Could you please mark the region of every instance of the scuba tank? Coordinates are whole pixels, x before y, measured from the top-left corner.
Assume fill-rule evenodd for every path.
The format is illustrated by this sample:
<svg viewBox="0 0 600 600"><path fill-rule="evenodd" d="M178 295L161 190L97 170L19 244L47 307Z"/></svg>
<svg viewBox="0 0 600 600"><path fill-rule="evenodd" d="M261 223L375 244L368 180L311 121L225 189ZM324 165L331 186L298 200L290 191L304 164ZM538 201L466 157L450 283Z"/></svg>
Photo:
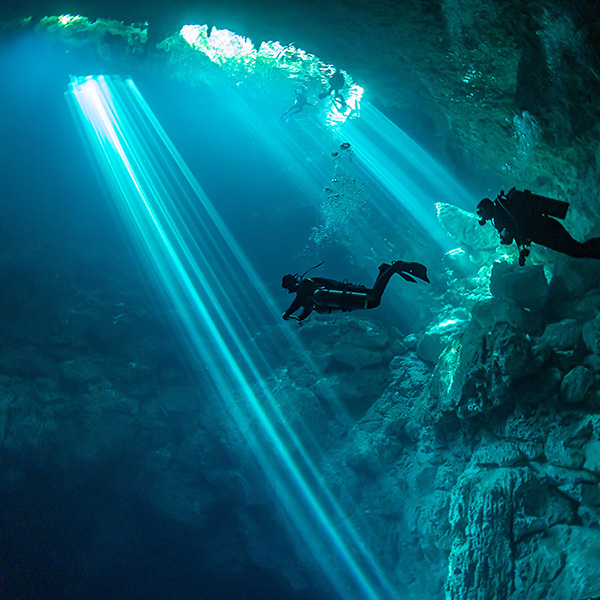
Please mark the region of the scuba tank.
<svg viewBox="0 0 600 600"><path fill-rule="evenodd" d="M369 297L367 293L336 289L318 288L313 295L313 300L316 305L315 310L319 313L324 313L336 311L348 312L357 309L367 309L367 306Z"/></svg>
<svg viewBox="0 0 600 600"><path fill-rule="evenodd" d="M527 210L531 213L540 215L544 215L561 219L565 219L570 203L531 193L530 190L519 191L514 188L506 194L506 198L522 208Z"/></svg>

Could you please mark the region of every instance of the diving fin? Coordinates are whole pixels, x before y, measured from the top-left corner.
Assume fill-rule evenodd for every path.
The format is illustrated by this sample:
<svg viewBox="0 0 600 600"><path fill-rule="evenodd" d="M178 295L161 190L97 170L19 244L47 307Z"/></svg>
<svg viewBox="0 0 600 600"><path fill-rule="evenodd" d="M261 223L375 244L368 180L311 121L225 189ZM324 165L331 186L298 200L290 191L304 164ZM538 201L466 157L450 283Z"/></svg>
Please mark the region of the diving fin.
<svg viewBox="0 0 600 600"><path fill-rule="evenodd" d="M330 89L330 91L322 92L318 95L319 99L323 99L330 95L331 91Z"/></svg>
<svg viewBox="0 0 600 600"><path fill-rule="evenodd" d="M415 280L411 277L407 277L405 273L410 273L411 275L420 279L428 283L431 283L427 276L427 268L423 265L419 263L413 262L409 263L402 261L397 261L392 264L396 267L397 271L405 280L415 282Z"/></svg>
<svg viewBox="0 0 600 600"><path fill-rule="evenodd" d="M414 276L428 283L431 283L427 276L427 268L423 265L419 263L414 262L412 263L408 263L408 268L409 266L408 272Z"/></svg>
<svg viewBox="0 0 600 600"><path fill-rule="evenodd" d="M405 273L400 271L398 274L404 279L409 282L417 283L416 282L416 280L414 279L409 275Z"/></svg>

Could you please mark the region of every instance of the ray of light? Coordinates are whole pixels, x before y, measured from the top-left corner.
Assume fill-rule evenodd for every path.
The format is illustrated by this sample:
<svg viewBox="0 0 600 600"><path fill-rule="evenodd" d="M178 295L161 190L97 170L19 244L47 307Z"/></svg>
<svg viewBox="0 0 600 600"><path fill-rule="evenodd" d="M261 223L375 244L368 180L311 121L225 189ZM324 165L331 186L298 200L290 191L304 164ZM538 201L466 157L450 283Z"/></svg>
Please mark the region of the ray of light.
<svg viewBox="0 0 600 600"><path fill-rule="evenodd" d="M152 113L132 81L106 77L72 78L68 96L85 132L103 177L111 192L115 207L144 264L164 299L176 314L197 367L223 401L262 468L271 486L306 548L310 549L340 598L347 599L397 599L403 595L392 589L378 564L341 507L327 488L296 433L286 423L286 419L265 382L270 372L268 361L253 340L249 323L268 322L278 313L261 281Z"/></svg>
<svg viewBox="0 0 600 600"><path fill-rule="evenodd" d="M474 205L471 195L448 170L369 102L362 102L360 117L326 128L322 126L320 113L310 113L310 107L292 119L291 123L283 125L275 119L268 120L241 98L236 98L234 112L243 116L244 123L253 134L280 163L305 196L314 204L321 198L324 187L330 184L332 173L331 152L339 152L341 143L349 143L354 160L345 162L344 167L359 185L364 184L370 198L370 205L378 214L388 216L392 222L404 220L425 239L429 240L443 251L448 251L455 246L437 219L436 203L447 203L467 208ZM364 234L367 241L371 235L378 235L366 222L353 235Z"/></svg>

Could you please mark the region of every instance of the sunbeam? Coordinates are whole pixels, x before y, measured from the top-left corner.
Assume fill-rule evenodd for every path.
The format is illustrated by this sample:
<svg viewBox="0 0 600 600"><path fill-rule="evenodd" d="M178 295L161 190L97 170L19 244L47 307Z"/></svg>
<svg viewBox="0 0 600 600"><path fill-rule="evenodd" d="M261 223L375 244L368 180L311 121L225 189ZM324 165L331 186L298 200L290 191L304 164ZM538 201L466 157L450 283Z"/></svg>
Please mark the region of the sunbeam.
<svg viewBox="0 0 600 600"><path fill-rule="evenodd" d="M162 129L132 81L100 76L72 79L68 95L85 131L104 180L108 186L117 212L161 295L176 314L197 368L226 405L306 548L310 550L341 599L396 599L400 596L390 586L372 554L359 537L347 514L325 486L319 473L295 432L289 427L265 381L272 368L254 341L248 324L261 321L266 325L277 313L265 287Z"/></svg>

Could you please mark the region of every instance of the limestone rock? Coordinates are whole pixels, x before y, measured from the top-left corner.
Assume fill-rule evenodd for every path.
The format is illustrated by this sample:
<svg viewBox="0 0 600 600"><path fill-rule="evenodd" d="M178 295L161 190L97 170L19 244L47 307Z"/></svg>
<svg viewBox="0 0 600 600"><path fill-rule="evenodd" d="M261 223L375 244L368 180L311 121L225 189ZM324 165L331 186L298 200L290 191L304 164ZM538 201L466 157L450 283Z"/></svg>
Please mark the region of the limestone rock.
<svg viewBox="0 0 600 600"><path fill-rule="evenodd" d="M479 250L485 250L492 251L498 246L498 236L496 231L491 226L485 227L479 225L479 219L475 213L468 212L462 209L447 203L437 203L436 206L438 218L440 222L452 239L462 246Z"/></svg>
<svg viewBox="0 0 600 600"><path fill-rule="evenodd" d="M349 343L368 348L376 348L380 349L386 347L390 342L390 331L385 327L380 326L373 322L357 319L348 323L348 327L350 331L339 338L339 341L343 343Z"/></svg>
<svg viewBox="0 0 600 600"><path fill-rule="evenodd" d="M379 364L383 362L383 356L381 352L377 350L369 348L364 348L357 346L352 343L345 343L341 342L336 344L332 347L330 352L332 357L339 362L358 371L370 366Z"/></svg>
<svg viewBox="0 0 600 600"><path fill-rule="evenodd" d="M492 442L482 443L475 451L471 459L472 464L489 467L490 466L510 466L515 465L523 460L523 456L517 444L513 444L499 441L490 441Z"/></svg>
<svg viewBox="0 0 600 600"><path fill-rule="evenodd" d="M490 471L470 471L464 475L452 494L450 513L452 544L449 560L449 573L446 585L446 599L451 600L473 600L483 598L508 598L513 591L512 572L512 565L514 561L514 547L511 535L512 507L512 490L515 484L515 474L509 468Z"/></svg>
<svg viewBox="0 0 600 600"><path fill-rule="evenodd" d="M561 428L556 428L551 432L546 441L544 451L549 463L556 466L574 469L582 468L585 460L583 453L576 449L567 446L567 440L564 440L565 430Z"/></svg>
<svg viewBox="0 0 600 600"><path fill-rule="evenodd" d="M563 564L553 565L552 557L544 557L541 553L524 561L522 557L527 553L532 536L544 532L557 526L561 523L571 523L574 519L574 508L569 500L545 484L543 478L536 475L526 468L503 468L488 470L480 470L470 467L463 475L453 491L450 512L452 546L449 561L449 574L446 587L448 600L476 600L492 598L505 599L538 598L534 595L520 596L521 589L527 589L535 583L527 578L534 572L543 572L549 568L556 574ZM518 577L514 577L515 570L520 571Z"/></svg>
<svg viewBox="0 0 600 600"><path fill-rule="evenodd" d="M327 419L316 394L306 388L287 383L276 388L272 394L280 412L273 414L272 419L276 429L286 430L290 428L298 433L301 437L305 437L306 429L319 440L326 430Z"/></svg>
<svg viewBox="0 0 600 600"><path fill-rule="evenodd" d="M534 375L540 366L533 353L530 339L508 323L497 323L492 329L487 331L472 324L466 328L465 332L451 343L442 354L434 372L433 393L442 411L456 411L460 417L468 417L487 412L499 407L512 404L515 399L512 393L515 383L524 377Z"/></svg>
<svg viewBox="0 0 600 600"><path fill-rule="evenodd" d="M507 322L519 328L523 321L522 311L516 307L515 303L508 299L486 298L476 303L471 310L473 320L477 322L482 328L491 328L496 322Z"/></svg>
<svg viewBox="0 0 600 600"><path fill-rule="evenodd" d="M585 367L580 365L574 368L566 374L562 381L560 388L560 394L563 401L572 404L579 403L583 401L588 391L594 382L594 377L591 371Z"/></svg>
<svg viewBox="0 0 600 600"><path fill-rule="evenodd" d="M512 300L519 306L532 309L542 309L549 297L549 286L545 276L543 267L539 265L521 267L504 261L494 263L490 283L490 291L495 298L507 298Z"/></svg>
<svg viewBox="0 0 600 600"><path fill-rule="evenodd" d="M429 327L422 336L417 349L417 356L421 359L426 362L435 364L451 337L458 334L466 324L465 320L457 319L449 319L441 323L437 323Z"/></svg>
<svg viewBox="0 0 600 600"><path fill-rule="evenodd" d="M576 347L581 337L581 325L574 319L566 319L556 323L552 323L547 326L541 339L540 344L548 347L554 350L570 350Z"/></svg>
<svg viewBox="0 0 600 600"><path fill-rule="evenodd" d="M517 560L516 579L519 583L519 589L527 590L527 600L587 600L600 597L600 579L598 575L598 556L600 556L600 530L578 526L557 524L549 529L544 537L537 538L531 545L531 552Z"/></svg>
<svg viewBox="0 0 600 600"><path fill-rule="evenodd" d="M600 475L600 440L590 440L584 447L583 449L585 457L585 462L583 466L586 469Z"/></svg>
<svg viewBox="0 0 600 600"><path fill-rule="evenodd" d="M600 313L594 319L586 323L583 328L583 339L586 346L589 350L595 354L600 354Z"/></svg>
<svg viewBox="0 0 600 600"><path fill-rule="evenodd" d="M98 366L88 359L84 357L77 357L73 359L64 361L59 366L59 371L64 383L69 387L75 390L85 390L95 381L102 379L102 371Z"/></svg>

